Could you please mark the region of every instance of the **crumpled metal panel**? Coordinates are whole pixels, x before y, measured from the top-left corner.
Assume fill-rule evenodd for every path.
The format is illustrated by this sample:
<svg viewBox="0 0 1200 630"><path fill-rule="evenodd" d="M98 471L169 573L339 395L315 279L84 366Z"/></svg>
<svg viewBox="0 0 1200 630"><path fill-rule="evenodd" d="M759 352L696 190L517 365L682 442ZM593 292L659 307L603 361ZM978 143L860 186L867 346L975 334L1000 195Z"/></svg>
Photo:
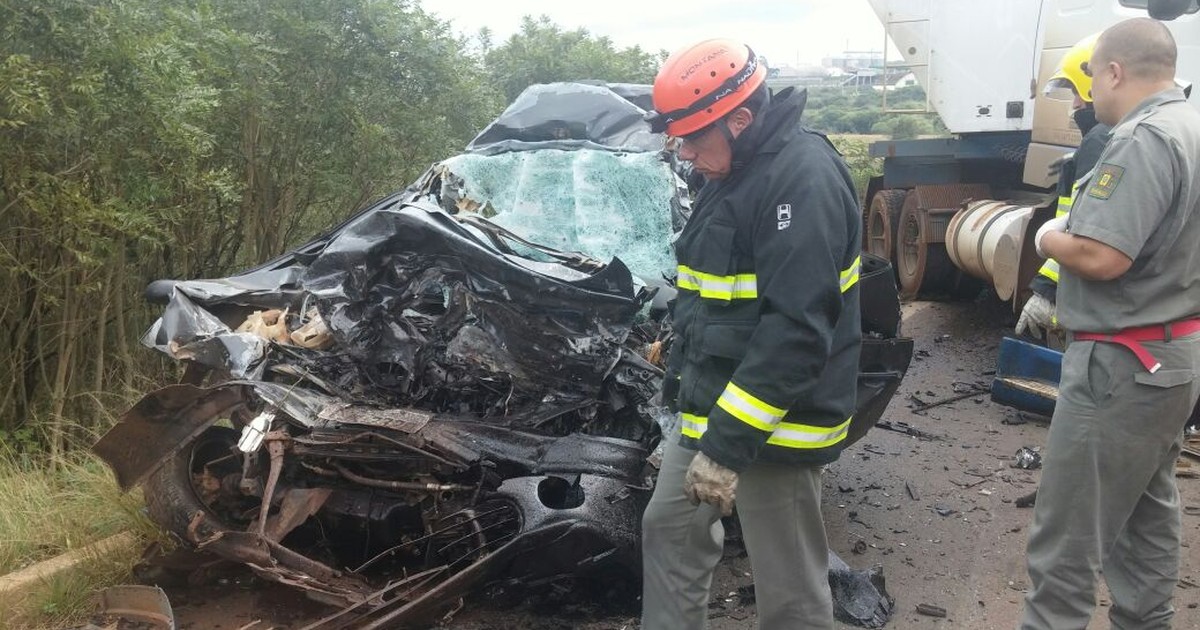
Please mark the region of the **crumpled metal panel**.
<svg viewBox="0 0 1200 630"><path fill-rule="evenodd" d="M625 97L606 86L574 83L555 83L530 86L504 112L468 145L467 151L489 154L532 149L565 149L594 148L614 150L657 151L663 148L664 136L652 133L644 120L645 111L629 99L637 100L637 90L627 86L618 88Z"/></svg>
<svg viewBox="0 0 1200 630"><path fill-rule="evenodd" d="M340 348L350 355L382 395L391 397L391 402L430 400L444 394L438 388L460 396L465 392L504 402L501 413L550 407L596 399L606 371L616 362L635 315L646 298L635 293L630 273L618 259L582 280L567 281L537 273L490 247L440 209L417 202L378 210L347 226L309 267L302 281L314 297ZM502 396L487 396L484 390L503 390Z"/></svg>
<svg viewBox="0 0 1200 630"><path fill-rule="evenodd" d="M127 627L120 622L139 624L139 627L147 627L157 630L175 630L176 624L172 608L164 591L156 586L128 585L120 585L103 589L99 595L99 615L119 620L111 627Z"/></svg>
<svg viewBox="0 0 1200 630"><path fill-rule="evenodd" d="M428 424L435 414L407 408L372 409L343 402L336 403L321 410L318 416L320 420L339 424L390 429L410 434L418 432Z"/></svg>
<svg viewBox="0 0 1200 630"><path fill-rule="evenodd" d="M140 484L162 464L231 409L243 403L245 393L238 387L205 389L189 385L172 385L153 392L142 399L123 415L121 420L94 445L93 449L113 470L120 489L126 491Z"/></svg>

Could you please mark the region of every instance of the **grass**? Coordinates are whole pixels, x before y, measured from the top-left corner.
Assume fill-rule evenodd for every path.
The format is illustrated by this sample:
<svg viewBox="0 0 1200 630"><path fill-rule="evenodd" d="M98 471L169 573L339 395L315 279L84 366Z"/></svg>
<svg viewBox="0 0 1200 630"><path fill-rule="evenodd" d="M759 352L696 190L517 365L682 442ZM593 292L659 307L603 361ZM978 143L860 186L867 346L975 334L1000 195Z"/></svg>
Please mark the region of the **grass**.
<svg viewBox="0 0 1200 630"><path fill-rule="evenodd" d="M0 443L0 574L6 574L70 550L79 549L122 531L133 531L141 541L158 536L157 529L142 512L141 492L121 493L109 469L93 455L80 451L56 465L23 461ZM142 545L116 547L101 555L88 557L73 570L65 572L35 588L16 601L0 601L0 625L11 628L61 628L85 619L93 609L95 591L106 586L128 582L131 568L139 556Z"/></svg>
<svg viewBox="0 0 1200 630"><path fill-rule="evenodd" d="M111 550L103 555L91 555L72 570L63 572L45 581L15 600L0 601L0 626L14 630L57 630L82 624L96 612L97 592L105 587L129 582L131 568L141 554L141 544Z"/></svg>

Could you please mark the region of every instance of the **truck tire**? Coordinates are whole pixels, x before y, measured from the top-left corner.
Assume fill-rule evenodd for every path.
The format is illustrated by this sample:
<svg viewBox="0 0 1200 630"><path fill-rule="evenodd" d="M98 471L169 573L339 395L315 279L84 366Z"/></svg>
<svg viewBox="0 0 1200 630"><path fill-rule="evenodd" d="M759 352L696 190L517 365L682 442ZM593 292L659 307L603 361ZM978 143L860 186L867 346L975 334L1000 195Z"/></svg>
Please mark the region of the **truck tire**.
<svg viewBox="0 0 1200 630"><path fill-rule="evenodd" d="M897 233L900 222L900 216L908 191L901 189L885 189L875 193L868 208L865 229L865 250L869 253L887 260L896 266Z"/></svg>

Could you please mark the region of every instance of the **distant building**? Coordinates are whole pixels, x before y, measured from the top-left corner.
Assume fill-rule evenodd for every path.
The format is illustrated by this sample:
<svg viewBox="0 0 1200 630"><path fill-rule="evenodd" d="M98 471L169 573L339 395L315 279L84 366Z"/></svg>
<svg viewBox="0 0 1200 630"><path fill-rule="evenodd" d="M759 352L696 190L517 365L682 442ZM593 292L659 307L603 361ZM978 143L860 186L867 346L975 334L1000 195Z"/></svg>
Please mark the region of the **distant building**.
<svg viewBox="0 0 1200 630"><path fill-rule="evenodd" d="M890 91L906 87L918 85L916 75L909 70L892 68L885 71L881 69L868 69L860 70L845 78L841 82L842 86L861 88L868 87L880 91L886 90Z"/></svg>
<svg viewBox="0 0 1200 630"><path fill-rule="evenodd" d="M900 73L889 74L890 78L881 85L874 85L874 89L880 91L885 90L890 91L919 85L915 73L911 72L907 72L899 76L895 76Z"/></svg>
<svg viewBox="0 0 1200 630"><path fill-rule="evenodd" d="M806 65L801 66L783 66L777 69L778 71L775 76L779 78L790 78L823 79L832 76L833 69L820 66ZM773 77L769 73L768 78Z"/></svg>
<svg viewBox="0 0 1200 630"><path fill-rule="evenodd" d="M881 69L884 65L884 53L873 51L845 51L839 55L827 57L822 60L822 65L827 68L833 68L850 73L867 69Z"/></svg>
<svg viewBox="0 0 1200 630"><path fill-rule="evenodd" d="M774 90L779 90L793 86L817 87L822 86L836 86L841 84L840 76L844 76L844 72L836 69L812 65L804 65L798 66L784 65L777 68L777 72L773 74L768 74L767 81L769 87Z"/></svg>

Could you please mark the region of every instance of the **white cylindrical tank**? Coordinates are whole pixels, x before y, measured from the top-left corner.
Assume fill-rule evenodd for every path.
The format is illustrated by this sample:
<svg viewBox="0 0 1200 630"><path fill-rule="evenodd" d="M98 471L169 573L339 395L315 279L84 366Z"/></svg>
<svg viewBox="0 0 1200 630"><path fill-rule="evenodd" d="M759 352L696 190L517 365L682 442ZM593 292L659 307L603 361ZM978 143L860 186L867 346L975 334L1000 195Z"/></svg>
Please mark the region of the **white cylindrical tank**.
<svg viewBox="0 0 1200 630"><path fill-rule="evenodd" d="M1016 288L1019 263L1020 243L1034 210L1032 206L1015 205L995 200L982 200L969 203L951 219L946 236L946 249L952 263L967 273L990 283L1003 301L1011 299Z"/></svg>

